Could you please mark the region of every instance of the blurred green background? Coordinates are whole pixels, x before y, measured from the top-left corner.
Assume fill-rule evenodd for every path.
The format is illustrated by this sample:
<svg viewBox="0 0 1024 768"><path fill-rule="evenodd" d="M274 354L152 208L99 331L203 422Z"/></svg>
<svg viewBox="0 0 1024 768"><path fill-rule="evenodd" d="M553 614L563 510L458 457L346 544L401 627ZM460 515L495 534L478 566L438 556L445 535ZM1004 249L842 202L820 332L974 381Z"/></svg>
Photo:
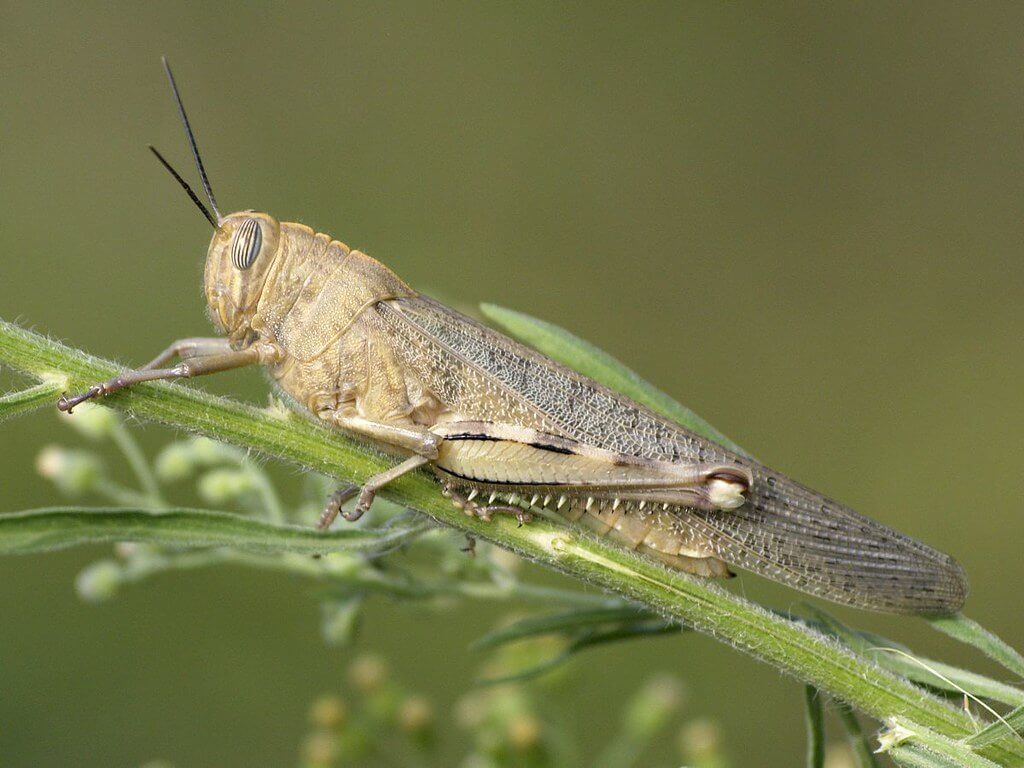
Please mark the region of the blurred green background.
<svg viewBox="0 0 1024 768"><path fill-rule="evenodd" d="M383 260L414 285L463 307L488 300L551 319L609 350L772 465L958 557L971 575L968 615L1021 646L1022 353L1024 193L1024 8L1007 4L512 4L96 4L2 4L0 102L0 314L105 356L140 364L174 338L209 333L199 286L209 227L144 148L152 142L195 178L158 58L165 52L173 63L223 210L254 207L309 224ZM142 584L105 605L83 605L73 593L74 574L104 549L0 561L0 760L6 765L135 765L159 756L183 766L295 765L309 701L340 686L348 653L323 647L311 585L283 577L229 568L169 576ZM691 692L685 715L717 717L735 763L787 766L803 758L800 686L701 636L609 646L583 656L568 718L582 735L607 732L627 691L657 669L680 674ZM504 610L484 604L460 605L441 615L377 601L367 617L358 648L380 650L408 684L431 695L442 714L469 685L484 658L466 649ZM58 494L33 471L34 456L49 441L74 441L49 411L0 427L2 512L53 504ZM927 655L992 670L920 622L838 610L845 619L905 641ZM202 385L264 403L267 386L258 373L245 371ZM803 597L746 575L732 587L783 610ZM650 759L670 765L675 753L670 739L652 746ZM149 448L168 440L165 430L147 426L142 437Z"/></svg>

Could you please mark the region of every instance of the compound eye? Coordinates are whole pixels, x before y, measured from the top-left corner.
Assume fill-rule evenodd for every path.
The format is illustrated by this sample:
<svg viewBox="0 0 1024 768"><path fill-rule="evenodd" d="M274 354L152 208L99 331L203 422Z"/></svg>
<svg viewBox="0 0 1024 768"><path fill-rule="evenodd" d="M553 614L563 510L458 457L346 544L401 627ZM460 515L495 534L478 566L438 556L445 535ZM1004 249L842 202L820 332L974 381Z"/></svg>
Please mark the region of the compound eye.
<svg viewBox="0 0 1024 768"><path fill-rule="evenodd" d="M263 236L258 220L250 218L243 221L236 232L231 248L231 256L233 265L240 270L246 270L252 266L261 249Z"/></svg>

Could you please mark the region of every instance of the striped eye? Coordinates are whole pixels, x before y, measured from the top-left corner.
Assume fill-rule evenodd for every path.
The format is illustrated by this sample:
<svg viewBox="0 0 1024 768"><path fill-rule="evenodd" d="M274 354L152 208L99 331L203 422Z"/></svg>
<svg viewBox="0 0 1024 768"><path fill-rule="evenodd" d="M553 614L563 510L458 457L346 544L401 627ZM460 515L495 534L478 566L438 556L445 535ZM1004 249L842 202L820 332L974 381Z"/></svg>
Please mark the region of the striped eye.
<svg viewBox="0 0 1024 768"><path fill-rule="evenodd" d="M240 270L245 270L251 267L260 251L262 244L262 232L258 220L249 218L243 221L236 231L231 248L231 256L233 265Z"/></svg>

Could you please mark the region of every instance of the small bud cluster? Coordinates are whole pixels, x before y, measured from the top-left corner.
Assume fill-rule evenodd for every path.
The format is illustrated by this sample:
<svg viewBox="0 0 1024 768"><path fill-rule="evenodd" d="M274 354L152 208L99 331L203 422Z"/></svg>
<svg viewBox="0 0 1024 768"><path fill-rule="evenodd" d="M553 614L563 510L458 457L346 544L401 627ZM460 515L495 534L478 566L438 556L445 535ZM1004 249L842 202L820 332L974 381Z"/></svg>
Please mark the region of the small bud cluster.
<svg viewBox="0 0 1024 768"><path fill-rule="evenodd" d="M409 764L427 765L435 755L435 722L433 705L425 696L407 692L404 687L392 679L390 668L383 658L374 654L364 654L353 660L348 669L352 706L336 694L326 694L315 700L309 710L310 729L302 743L302 764L308 768L330 768L371 763L374 759L388 756L397 748L410 754Z"/></svg>

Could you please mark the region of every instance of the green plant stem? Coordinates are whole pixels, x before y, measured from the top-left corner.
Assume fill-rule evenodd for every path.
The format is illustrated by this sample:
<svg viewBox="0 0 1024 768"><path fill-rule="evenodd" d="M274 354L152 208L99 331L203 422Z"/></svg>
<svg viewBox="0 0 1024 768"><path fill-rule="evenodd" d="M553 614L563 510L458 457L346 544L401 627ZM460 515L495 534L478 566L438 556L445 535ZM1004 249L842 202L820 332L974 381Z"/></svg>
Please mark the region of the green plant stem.
<svg viewBox="0 0 1024 768"><path fill-rule="evenodd" d="M901 768L965 768L962 764L951 759L928 750L915 744L904 746L895 747L888 753Z"/></svg>
<svg viewBox="0 0 1024 768"><path fill-rule="evenodd" d="M49 380L25 389L0 396L0 422L35 410L53 402L54 398L65 388L64 382L59 380Z"/></svg>
<svg viewBox="0 0 1024 768"><path fill-rule="evenodd" d="M395 502L422 511L439 522L511 550L582 581L616 593L721 640L880 720L899 715L955 739L975 732L971 717L804 625L772 613L713 584L666 568L583 532L539 520L522 527L502 516L489 523L464 515L439 493L436 482L425 473L414 473L389 484L382 494ZM360 482L394 463L341 433L296 416L284 416L208 395L191 387L156 383L141 385L107 398L104 404L153 420L252 449L349 482ZM116 366L13 325L0 321L0 361L36 375L66 375L71 389L80 390L117 373ZM1012 763L1024 759L1024 746L995 744L985 748L985 755ZM127 531L118 538L132 539Z"/></svg>
<svg viewBox="0 0 1024 768"><path fill-rule="evenodd" d="M125 507L149 509L154 509L154 500L134 489L126 487L117 482L105 477L97 479L93 490L99 495L106 497L110 502Z"/></svg>
<svg viewBox="0 0 1024 768"><path fill-rule="evenodd" d="M266 474L251 462L245 461L243 465L252 478L266 515L267 519L274 523L282 524L286 522L284 508L272 484Z"/></svg>
<svg viewBox="0 0 1024 768"><path fill-rule="evenodd" d="M965 741L975 748L989 744L995 741L1021 738L1024 734L1024 706L1017 708L1003 716L1001 720L992 723L984 729L970 737Z"/></svg>
<svg viewBox="0 0 1024 768"><path fill-rule="evenodd" d="M950 760L956 765L965 768L1000 768L999 764L974 752L968 744L961 740L955 740L934 732L904 718L897 717L890 720L888 724L893 738L897 739L898 744L916 744L935 754ZM887 736L883 734L881 742L885 743Z"/></svg>
<svg viewBox="0 0 1024 768"><path fill-rule="evenodd" d="M156 508L168 506L163 498L159 485L141 448L131 433L121 421L116 421L113 426L111 433L112 440L125 458L132 470L150 506Z"/></svg>
<svg viewBox="0 0 1024 768"><path fill-rule="evenodd" d="M808 742L807 743L806 762L807 768L823 768L825 759L824 711L821 693L811 685L804 685L805 716Z"/></svg>
<svg viewBox="0 0 1024 768"><path fill-rule="evenodd" d="M845 704L839 704L834 708L847 733L848 743L859 768L879 768L878 763L856 715Z"/></svg>

